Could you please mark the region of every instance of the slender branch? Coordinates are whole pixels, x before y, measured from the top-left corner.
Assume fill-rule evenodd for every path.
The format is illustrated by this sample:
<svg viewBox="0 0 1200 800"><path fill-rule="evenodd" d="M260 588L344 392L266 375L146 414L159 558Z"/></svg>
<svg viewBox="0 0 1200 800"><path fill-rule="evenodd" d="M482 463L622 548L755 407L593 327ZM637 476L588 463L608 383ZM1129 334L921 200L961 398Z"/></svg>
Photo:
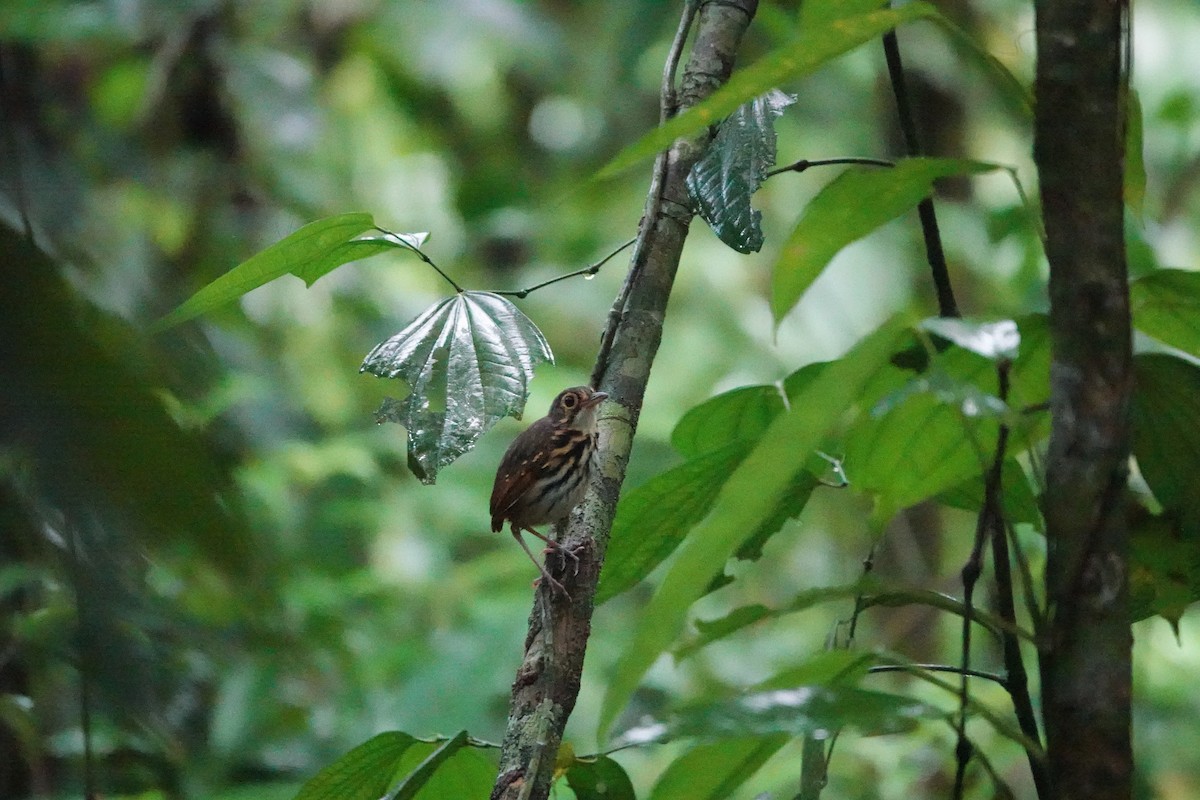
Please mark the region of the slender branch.
<svg viewBox="0 0 1200 800"><path fill-rule="evenodd" d="M1000 425L994 458L985 479L983 506L978 517L973 545L970 555L962 570L962 579L964 590L964 608L961 653L960 709L957 721L956 770L952 797L961 800L965 786L965 769L972 755L972 746L966 735L966 725L969 697L969 668L974 589L982 571L985 544L988 537L1002 538L1003 510L1000 504L1003 465L1006 455L1009 432L1007 425ZM1000 380L999 394L1002 401L1006 401L1008 396L1008 376L1010 365L1006 360L996 365ZM1011 582L1008 588L1011 602Z"/></svg>
<svg viewBox="0 0 1200 800"><path fill-rule="evenodd" d="M926 253L937 295L940 317L956 317L960 315L951 284L932 197L927 197L918 204L918 213L925 243ZM901 130L908 155L914 157L922 154L916 128L915 118L908 94L897 36L893 29L883 35L883 45L891 84L896 102Z"/></svg>
<svg viewBox="0 0 1200 800"><path fill-rule="evenodd" d="M599 447L586 498L568 523L557 526L557 539L578 554L578 572L550 563L570 593L570 598L546 591L535 592L523 660L513 683L509 716L491 800L544 800L548 795L564 727L576 703L593 610L595 593L649 375L662 335L662 326L691 217L686 186L687 175L712 138L708 130L678 139L656 165L629 271L613 308L593 373L592 385L610 395L599 414ZM694 18L695 28L689 59L680 79L677 107L687 108L706 98L728 79L740 41L757 8L757 0L699 4L688 2L676 39L685 38ZM664 97L671 101L676 95L664 86Z"/></svg>
<svg viewBox="0 0 1200 800"><path fill-rule="evenodd" d="M875 665L867 669L868 674L891 673L901 672L910 673L914 670L924 670L930 672L942 672L985 679L1006 687L1007 683L1005 676L976 669L965 669L959 666L938 664L915 664L893 664Z"/></svg>
<svg viewBox="0 0 1200 800"><path fill-rule="evenodd" d="M376 226L376 230L391 238L388 243L411 251L432 268L453 287L456 292L461 294L465 290L445 272L435 264L431 258L415 245L405 239L405 237L380 227Z"/></svg>
<svg viewBox="0 0 1200 800"><path fill-rule="evenodd" d="M532 292L561 281L578 276L595 276L602 266L618 254L636 242L636 238L628 240L600 260L584 268L545 281L525 289L514 291L492 291L493 294L516 297L522 299L526 297Z"/></svg>
<svg viewBox="0 0 1200 800"><path fill-rule="evenodd" d="M766 178L787 172L795 172L799 173L813 167L837 165L864 165L884 167L895 167L895 162L887 160L864 157L842 157L838 158L811 160L805 159L799 160L789 165L771 170L766 173Z"/></svg>

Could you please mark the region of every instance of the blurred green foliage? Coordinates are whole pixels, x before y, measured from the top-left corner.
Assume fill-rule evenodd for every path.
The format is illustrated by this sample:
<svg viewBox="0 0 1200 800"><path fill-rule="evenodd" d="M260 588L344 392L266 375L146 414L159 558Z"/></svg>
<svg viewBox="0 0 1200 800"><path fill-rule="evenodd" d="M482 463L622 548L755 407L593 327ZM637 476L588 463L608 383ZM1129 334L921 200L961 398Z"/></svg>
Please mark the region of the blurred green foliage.
<svg viewBox="0 0 1200 800"><path fill-rule="evenodd" d="M634 167L605 182L588 179L657 122L660 73L679 5L633 0L587 4L501 0L270 2L13 0L0 5L0 276L0 796L77 797L89 771L105 797L291 797L326 765L384 731L500 740L529 610L531 568L510 541L487 532L486 500L497 461L520 424L507 419L425 488L408 472L401 429L374 425L372 411L397 387L357 372L364 355L447 293L443 279L410 256L385 254L338 269L311 286L285 276L200 319L151 336L150 324L227 271L312 220L364 209L389 230L433 232L424 249L465 288L517 290L593 262L635 233L649 174ZM649 497L652 476L711 457L714 437L684 413L718 392L780 382L806 364L837 358L894 312L936 309L911 214L842 249L777 326L768 299L775 265L805 206L837 173L812 170L770 179L754 197L766 239L761 254L739 256L694 223L630 464L629 496ZM733 580L690 606L689 621L785 607L804 591L852 584L885 522L875 566L885 579L955 593L981 490L934 472L944 451L919 449L911 430L955 441L953 476L976 461L959 419L936 396L945 383L897 396L907 379L899 365L877 377L866 394L893 403L841 451L854 491L817 488L753 561L725 565ZM1164 390L1139 404L1150 453L1144 493L1157 521L1139 528L1144 609L1176 618L1137 624L1135 738L1143 796L1186 799L1200 793L1194 676L1200 657L1187 560L1197 540L1177 421L1196 418L1196 395L1178 391L1196 370L1173 355L1143 355L1138 363ZM1190 65L1200 14L1189 0L1145 0L1136 8L1134 45L1144 185L1131 187L1130 261L1146 351L1196 349L1187 288L1200 264L1197 135L1200 66ZM940 182L939 211L960 306L981 317L1018 319L1025 347L1014 378L1022 406L1044 401L1044 268L1035 224L1006 174ZM652 665L614 729L760 688L825 682L842 673L812 667L850 609L845 599L764 617L681 658ZM900 30L928 154L1010 164L1033 194L1027 116L984 64L924 21ZM897 157L899 139L879 49L872 41L784 89L799 99L777 122L779 162L842 156ZM803 742L740 737L733 746L669 743L566 764L557 792L587 797L628 773L640 796L683 796L679 781L700 763L709 796L791 796ZM943 722L923 721L901 736L841 736L827 792L836 797L910 797L943 793L952 768L953 734ZM538 368L529 401L537 414L563 386L585 382L622 269L618 258L591 280L563 281L517 302L552 344L558 363ZM594 753L602 699L651 595L642 582L599 610L569 738L578 754ZM912 606L867 611L856 637L860 646L916 662L953 660L957 618ZM1026 83L1032 71L1032 13L1014 0L939 3L942 13ZM491 780L489 748L461 748L420 796L465 796ZM739 61L745 65L789 39L797 3L764 3ZM978 717L970 731L1018 796L1030 791L1022 751ZM932 685L851 668L862 688L946 709L953 698ZM955 386L986 382L988 363L954 348L933 359ZM725 421L739 461L770 420ZM1027 498L1017 534L1036 571L1042 542ZM396 775L407 774L440 746L427 740L400 752ZM1004 478L1015 487L1039 471L1035 447ZM1002 691L978 685L976 701L1007 710ZM995 668L1000 654L983 640L974 663ZM976 797L992 790L983 773L973 776ZM943 500L891 513L937 491ZM1021 450L1045 435L1034 422Z"/></svg>

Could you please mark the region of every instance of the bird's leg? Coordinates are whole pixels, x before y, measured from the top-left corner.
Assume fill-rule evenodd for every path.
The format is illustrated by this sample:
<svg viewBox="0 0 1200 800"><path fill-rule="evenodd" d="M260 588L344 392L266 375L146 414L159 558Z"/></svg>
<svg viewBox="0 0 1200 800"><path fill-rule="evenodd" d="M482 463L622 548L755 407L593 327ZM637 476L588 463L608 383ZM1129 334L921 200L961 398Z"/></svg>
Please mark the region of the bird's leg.
<svg viewBox="0 0 1200 800"><path fill-rule="evenodd" d="M522 538L520 529L514 524L512 527L512 535L524 550L538 569L542 576L549 584L553 590L560 593L569 600L571 599L564 586L549 573L541 562L539 562Z"/></svg>
<svg viewBox="0 0 1200 800"><path fill-rule="evenodd" d="M524 530L534 535L548 545L546 552L554 551L573 560L574 564L574 574L578 576L579 566L579 558L577 554L557 541L550 538L529 527L525 527Z"/></svg>

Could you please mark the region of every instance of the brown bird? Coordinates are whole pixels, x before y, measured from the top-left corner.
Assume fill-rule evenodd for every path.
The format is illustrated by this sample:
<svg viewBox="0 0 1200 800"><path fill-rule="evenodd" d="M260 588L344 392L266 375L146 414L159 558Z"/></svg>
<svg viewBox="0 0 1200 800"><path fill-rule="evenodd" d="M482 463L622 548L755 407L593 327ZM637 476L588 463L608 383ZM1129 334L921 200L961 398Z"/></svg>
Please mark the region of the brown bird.
<svg viewBox="0 0 1200 800"><path fill-rule="evenodd" d="M555 590L567 594L562 584L551 576L530 550L521 536L522 531L529 532L578 563L578 557L557 542L534 530L533 526L559 522L582 500L586 491L597 440L596 412L598 404L609 396L584 385L563 390L554 400L547 416L536 421L514 439L502 459L498 469L490 504L492 532L500 532L506 520L510 522L512 534L538 568L542 576Z"/></svg>

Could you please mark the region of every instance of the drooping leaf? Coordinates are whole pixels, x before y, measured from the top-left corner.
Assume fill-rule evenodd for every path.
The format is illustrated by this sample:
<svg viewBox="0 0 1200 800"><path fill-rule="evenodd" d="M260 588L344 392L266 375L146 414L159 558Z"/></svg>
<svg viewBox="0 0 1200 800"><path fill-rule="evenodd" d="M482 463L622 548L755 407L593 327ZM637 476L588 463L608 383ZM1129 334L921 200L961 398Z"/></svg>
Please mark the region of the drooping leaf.
<svg viewBox="0 0 1200 800"><path fill-rule="evenodd" d="M161 331L235 300L250 291L287 274L292 274L304 280L310 286L319 278L340 265L403 246L402 241L417 247L428 235L424 233L387 235L365 239L359 237L376 228L372 215L359 212L328 217L308 224L238 265L202 288L180 306L156 322L151 328L152 332Z"/></svg>
<svg viewBox="0 0 1200 800"><path fill-rule="evenodd" d="M761 212L752 208L751 200L776 160L776 139L774 121L796 98L775 89L744 104L722 122L714 139L687 177L687 187L697 211L724 243L740 253L756 252L762 248Z"/></svg>
<svg viewBox="0 0 1200 800"><path fill-rule="evenodd" d="M386 791L392 780L394 770L404 752L418 740L403 732L386 732L375 736L326 767L304 784L294 800L378 800Z"/></svg>
<svg viewBox="0 0 1200 800"><path fill-rule="evenodd" d="M899 337L897 326L888 324L862 342L845 357L826 366L794 400L791 411L776 418L752 450L727 479L718 494L714 508L692 532L677 553L671 568L632 632L630 643L621 655L603 701L599 725L601 739L628 700L642 676L677 635L693 601L702 595L726 561L776 508L809 457L844 411L853 404L865 382L885 363Z"/></svg>
<svg viewBox="0 0 1200 800"><path fill-rule="evenodd" d="M441 743L394 787L384 795L383 800L413 800L447 762L468 744L467 731L461 731L453 737Z"/></svg>
<svg viewBox="0 0 1200 800"><path fill-rule="evenodd" d="M387 418L394 418L408 429L409 467L423 483L434 483L438 470L471 449L479 438L505 415L521 416L535 365L554 359L548 344L538 328L509 301L498 295L485 292L462 292L431 307L399 333L376 346L365 359L360 370L382 377L403 379L412 390L406 398L380 411Z"/></svg>
<svg viewBox="0 0 1200 800"><path fill-rule="evenodd" d="M1134 327L1167 344L1200 358L1200 272L1174 269L1160 269L1133 282L1130 287Z"/></svg>
<svg viewBox="0 0 1200 800"><path fill-rule="evenodd" d="M966 349L992 361L1002 360L1013 360L1018 356L1020 343L1020 333L1016 322L1012 320L1004 320L987 323L976 323L956 318L934 317L922 321L920 325L922 329L940 336Z"/></svg>
<svg viewBox="0 0 1200 800"><path fill-rule="evenodd" d="M1009 108L1026 119L1033 118L1033 96L1028 86L1016 77L1001 61L986 50L973 36L956 25L941 13L928 16L930 21L947 33L949 42L957 50L971 60L978 62Z"/></svg>
<svg viewBox="0 0 1200 800"><path fill-rule="evenodd" d="M700 743L685 752L670 764L656 782L650 794L650 800L723 800L729 797L787 742L789 737L782 735L725 740L715 743Z"/></svg>
<svg viewBox="0 0 1200 800"><path fill-rule="evenodd" d="M1200 433L1200 368L1182 359L1162 354L1144 354L1134 358L1135 388L1133 398L1133 449L1140 471L1159 502L1167 509L1189 515L1191 519L1200 520Z"/></svg>
<svg viewBox="0 0 1200 800"><path fill-rule="evenodd" d="M813 73L824 64L888 30L918 18L936 16L937 12L927 3L918 0L895 9L878 10L801 29L795 39L771 51L753 64L735 71L727 83L707 99L666 122L623 150L598 173L600 180L612 177L641 160L653 156L670 146L677 137L693 134L721 120L746 102L788 81Z"/></svg>
<svg viewBox="0 0 1200 800"><path fill-rule="evenodd" d="M809 203L781 252L774 271L772 285L772 308L777 322L789 312L834 256L843 248L915 206L930 194L935 180L953 175L971 175L998 169L998 165L966 160L951 159L910 158L901 161L891 168L850 168L825 186Z"/></svg>
<svg viewBox="0 0 1200 800"><path fill-rule="evenodd" d="M566 781L575 794L576 800L636 800L636 795L631 781L621 765L606 755L593 758L575 759L565 774Z"/></svg>

